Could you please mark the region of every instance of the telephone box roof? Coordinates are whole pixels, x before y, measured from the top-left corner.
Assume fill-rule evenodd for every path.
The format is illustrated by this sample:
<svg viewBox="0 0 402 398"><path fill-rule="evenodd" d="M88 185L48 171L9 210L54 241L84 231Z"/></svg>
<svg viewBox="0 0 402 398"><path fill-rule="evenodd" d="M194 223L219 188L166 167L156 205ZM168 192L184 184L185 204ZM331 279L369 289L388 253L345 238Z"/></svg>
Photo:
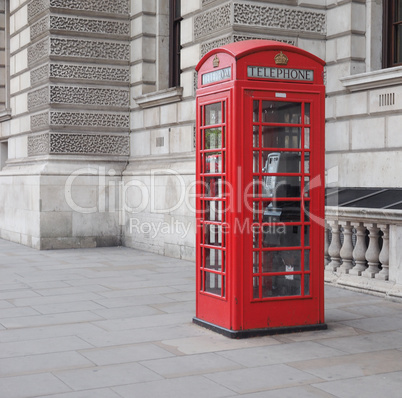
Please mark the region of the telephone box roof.
<svg viewBox="0 0 402 398"><path fill-rule="evenodd" d="M204 55L196 67L196 72L200 69L203 63L212 55L219 53L226 53L232 56L237 60L242 58L250 54L258 52L274 50L297 53L314 60L322 65L326 65L324 61L318 57L304 50L292 45L272 40L261 40L258 39L254 40L249 40L232 43L213 49Z"/></svg>

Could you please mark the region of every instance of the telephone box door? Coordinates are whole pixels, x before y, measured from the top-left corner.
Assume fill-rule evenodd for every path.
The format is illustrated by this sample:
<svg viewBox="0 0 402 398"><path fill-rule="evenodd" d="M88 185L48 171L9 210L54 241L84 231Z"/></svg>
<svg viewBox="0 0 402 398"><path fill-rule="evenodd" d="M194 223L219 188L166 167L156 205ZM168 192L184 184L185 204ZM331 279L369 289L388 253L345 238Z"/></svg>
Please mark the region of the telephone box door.
<svg viewBox="0 0 402 398"><path fill-rule="evenodd" d="M246 91L246 111L245 124L246 136L250 137L245 148L245 157L253 160L245 164L246 180L253 182L247 187L246 218L252 220L252 232L245 236L245 254L244 264L249 265L245 270L244 287L245 296L244 321L244 329L252 329L258 327L285 327L291 325L302 325L323 323L322 306L318 305L322 294L320 280L322 235L321 231L323 220L317 218L313 214L322 214L319 207L323 205L321 198L323 183L320 179L322 163L320 133L320 98L318 94L308 93L284 92L283 88L272 92L252 90Z"/></svg>
<svg viewBox="0 0 402 398"><path fill-rule="evenodd" d="M199 160L197 164L197 256L197 317L207 320L212 323L219 323L228 329L230 326L230 312L228 298L228 267L227 238L225 232L228 202L227 187L227 135L230 124L229 104L230 98L228 91L215 95L211 95L198 99L197 104L197 144Z"/></svg>

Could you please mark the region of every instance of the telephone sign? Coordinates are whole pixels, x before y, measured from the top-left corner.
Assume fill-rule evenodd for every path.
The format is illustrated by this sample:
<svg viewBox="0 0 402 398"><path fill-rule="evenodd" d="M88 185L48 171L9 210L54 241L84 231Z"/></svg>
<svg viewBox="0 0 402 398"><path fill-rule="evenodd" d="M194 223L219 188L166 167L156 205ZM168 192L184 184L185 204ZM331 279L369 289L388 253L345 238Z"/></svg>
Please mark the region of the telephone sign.
<svg viewBox="0 0 402 398"><path fill-rule="evenodd" d="M324 106L323 61L312 54L290 45L264 40L251 40L227 45L211 51L205 55L197 66L198 76L197 105L197 159L196 163L197 199L196 312L194 322L228 336L238 338L258 335L325 328L323 296L324 284L324 228Z"/></svg>

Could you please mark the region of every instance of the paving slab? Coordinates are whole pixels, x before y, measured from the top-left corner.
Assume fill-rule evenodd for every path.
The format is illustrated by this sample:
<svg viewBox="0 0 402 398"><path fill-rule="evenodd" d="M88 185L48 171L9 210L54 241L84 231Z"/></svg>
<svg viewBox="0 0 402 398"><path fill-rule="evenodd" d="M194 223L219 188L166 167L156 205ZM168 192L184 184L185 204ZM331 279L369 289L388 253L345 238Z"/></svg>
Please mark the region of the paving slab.
<svg viewBox="0 0 402 398"><path fill-rule="evenodd" d="M193 263L122 247L47 251L38 251L0 239L0 398L174 398L202 397L293 398L399 397L402 389L402 303L327 285L325 295L327 330L236 340L227 338L191 323L195 312L195 268Z"/></svg>

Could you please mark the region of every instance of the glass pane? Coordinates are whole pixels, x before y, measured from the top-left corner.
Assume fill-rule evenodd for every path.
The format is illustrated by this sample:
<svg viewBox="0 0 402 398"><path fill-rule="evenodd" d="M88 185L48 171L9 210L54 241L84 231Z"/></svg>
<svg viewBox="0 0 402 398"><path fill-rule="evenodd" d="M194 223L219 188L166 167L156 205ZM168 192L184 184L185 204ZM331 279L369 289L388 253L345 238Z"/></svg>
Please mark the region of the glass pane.
<svg viewBox="0 0 402 398"><path fill-rule="evenodd" d="M259 122L259 105L260 101L256 100L254 100L253 103L253 122Z"/></svg>
<svg viewBox="0 0 402 398"><path fill-rule="evenodd" d="M402 2L401 0L397 0L398 16L398 21L402 21Z"/></svg>
<svg viewBox="0 0 402 398"><path fill-rule="evenodd" d="M253 252L253 273L259 273L259 252Z"/></svg>
<svg viewBox="0 0 402 398"><path fill-rule="evenodd" d="M310 269L310 250L305 250L304 255L304 269L305 271L309 271Z"/></svg>
<svg viewBox="0 0 402 398"><path fill-rule="evenodd" d="M306 201L304 203L303 209L304 217L304 221L306 222L310 222L310 202Z"/></svg>
<svg viewBox="0 0 402 398"><path fill-rule="evenodd" d="M281 212L280 219L281 222L300 222L301 220L301 206L300 201L277 201L276 204L277 208L279 208Z"/></svg>
<svg viewBox="0 0 402 398"><path fill-rule="evenodd" d="M301 128L297 127L292 127L262 126L262 146L272 148L301 148Z"/></svg>
<svg viewBox="0 0 402 398"><path fill-rule="evenodd" d="M258 126L253 126L253 147L259 147L259 130Z"/></svg>
<svg viewBox="0 0 402 398"><path fill-rule="evenodd" d="M398 25L396 26L395 43L395 63L401 63L402 61L402 25Z"/></svg>
<svg viewBox="0 0 402 398"><path fill-rule="evenodd" d="M255 173L259 173L261 171L259 167L259 151L253 151L253 172Z"/></svg>
<svg viewBox="0 0 402 398"><path fill-rule="evenodd" d="M262 161L263 165L262 172L267 173L301 173L301 152L278 152L262 151Z"/></svg>
<svg viewBox="0 0 402 398"><path fill-rule="evenodd" d="M304 147L305 149L309 149L310 147L310 128L304 128Z"/></svg>
<svg viewBox="0 0 402 398"><path fill-rule="evenodd" d="M301 245L301 236L302 226L294 225L286 225L282 227L284 229L284 233L280 234L281 246L284 247L300 247Z"/></svg>
<svg viewBox="0 0 402 398"><path fill-rule="evenodd" d="M305 227L304 225L304 246L310 246L310 226L306 225Z"/></svg>
<svg viewBox="0 0 402 398"><path fill-rule="evenodd" d="M272 223L295 222L301 222L301 216L300 201L283 201L279 200L274 202L263 202L262 204L263 208L262 213L263 213L263 217L262 221L265 223Z"/></svg>
<svg viewBox="0 0 402 398"><path fill-rule="evenodd" d="M258 222L260 221L259 217L260 211L261 213L259 206L259 202L253 202L253 222Z"/></svg>
<svg viewBox="0 0 402 398"><path fill-rule="evenodd" d="M221 296L222 292L222 277L220 274L216 274L207 272L205 274L205 291L209 293L215 294Z"/></svg>
<svg viewBox="0 0 402 398"><path fill-rule="evenodd" d="M293 272L301 270L301 250L285 250L283 251L266 251L262 253L262 273L281 272Z"/></svg>
<svg viewBox="0 0 402 398"><path fill-rule="evenodd" d="M310 195L310 178L308 177L304 177L304 190L303 188L304 197L309 197Z"/></svg>
<svg viewBox="0 0 402 398"><path fill-rule="evenodd" d="M222 179L219 177L209 177L205 178L205 183L204 188L206 197L222 197Z"/></svg>
<svg viewBox="0 0 402 398"><path fill-rule="evenodd" d="M304 295L310 295L310 276L309 274L305 274L304 277Z"/></svg>
<svg viewBox="0 0 402 398"><path fill-rule="evenodd" d="M224 245L223 234L223 230L221 225L209 224L205 224L204 227L204 240L205 244L215 246L222 246Z"/></svg>
<svg viewBox="0 0 402 398"><path fill-rule="evenodd" d="M301 119L301 103L288 102L272 101L262 101L262 122L267 123L289 123L296 124L300 123Z"/></svg>
<svg viewBox="0 0 402 398"><path fill-rule="evenodd" d="M212 153L209 153L205 154L205 168L204 173L211 173L215 174L218 173L222 173L223 171L222 165L223 165L222 153L220 152L216 152Z"/></svg>
<svg viewBox="0 0 402 398"><path fill-rule="evenodd" d="M259 197L261 193L262 189L262 182L259 177L254 177L253 180L253 196L255 197Z"/></svg>
<svg viewBox="0 0 402 398"><path fill-rule="evenodd" d="M260 236L260 226L253 226L253 248L259 248L260 244L259 242Z"/></svg>
<svg viewBox="0 0 402 398"><path fill-rule="evenodd" d="M263 298L272 297L293 296L297 296L301 294L301 275L281 275L277 276L262 276L262 284Z"/></svg>
<svg viewBox="0 0 402 398"><path fill-rule="evenodd" d="M304 168L304 172L305 174L309 174L310 172L310 163L309 159L310 159L309 153L305 153Z"/></svg>
<svg viewBox="0 0 402 398"><path fill-rule="evenodd" d="M205 214L204 219L207 221L222 221L223 207L223 203L220 201L205 201Z"/></svg>
<svg viewBox="0 0 402 398"><path fill-rule="evenodd" d="M205 126L220 124L222 123L222 103L220 102L218 103L211 104L205 106Z"/></svg>
<svg viewBox="0 0 402 398"><path fill-rule="evenodd" d="M215 128L211 129L205 129L205 148L203 149L217 149L222 147L222 129L220 128Z"/></svg>
<svg viewBox="0 0 402 398"><path fill-rule="evenodd" d="M253 298L259 298L259 277L253 277Z"/></svg>
<svg viewBox="0 0 402 398"><path fill-rule="evenodd" d="M310 124L310 103L305 103L305 107L304 112L305 112L304 119L304 123L306 124Z"/></svg>
<svg viewBox="0 0 402 398"><path fill-rule="evenodd" d="M205 263L204 267L210 269L217 271L221 271L222 269L223 253L221 250L205 248Z"/></svg>

